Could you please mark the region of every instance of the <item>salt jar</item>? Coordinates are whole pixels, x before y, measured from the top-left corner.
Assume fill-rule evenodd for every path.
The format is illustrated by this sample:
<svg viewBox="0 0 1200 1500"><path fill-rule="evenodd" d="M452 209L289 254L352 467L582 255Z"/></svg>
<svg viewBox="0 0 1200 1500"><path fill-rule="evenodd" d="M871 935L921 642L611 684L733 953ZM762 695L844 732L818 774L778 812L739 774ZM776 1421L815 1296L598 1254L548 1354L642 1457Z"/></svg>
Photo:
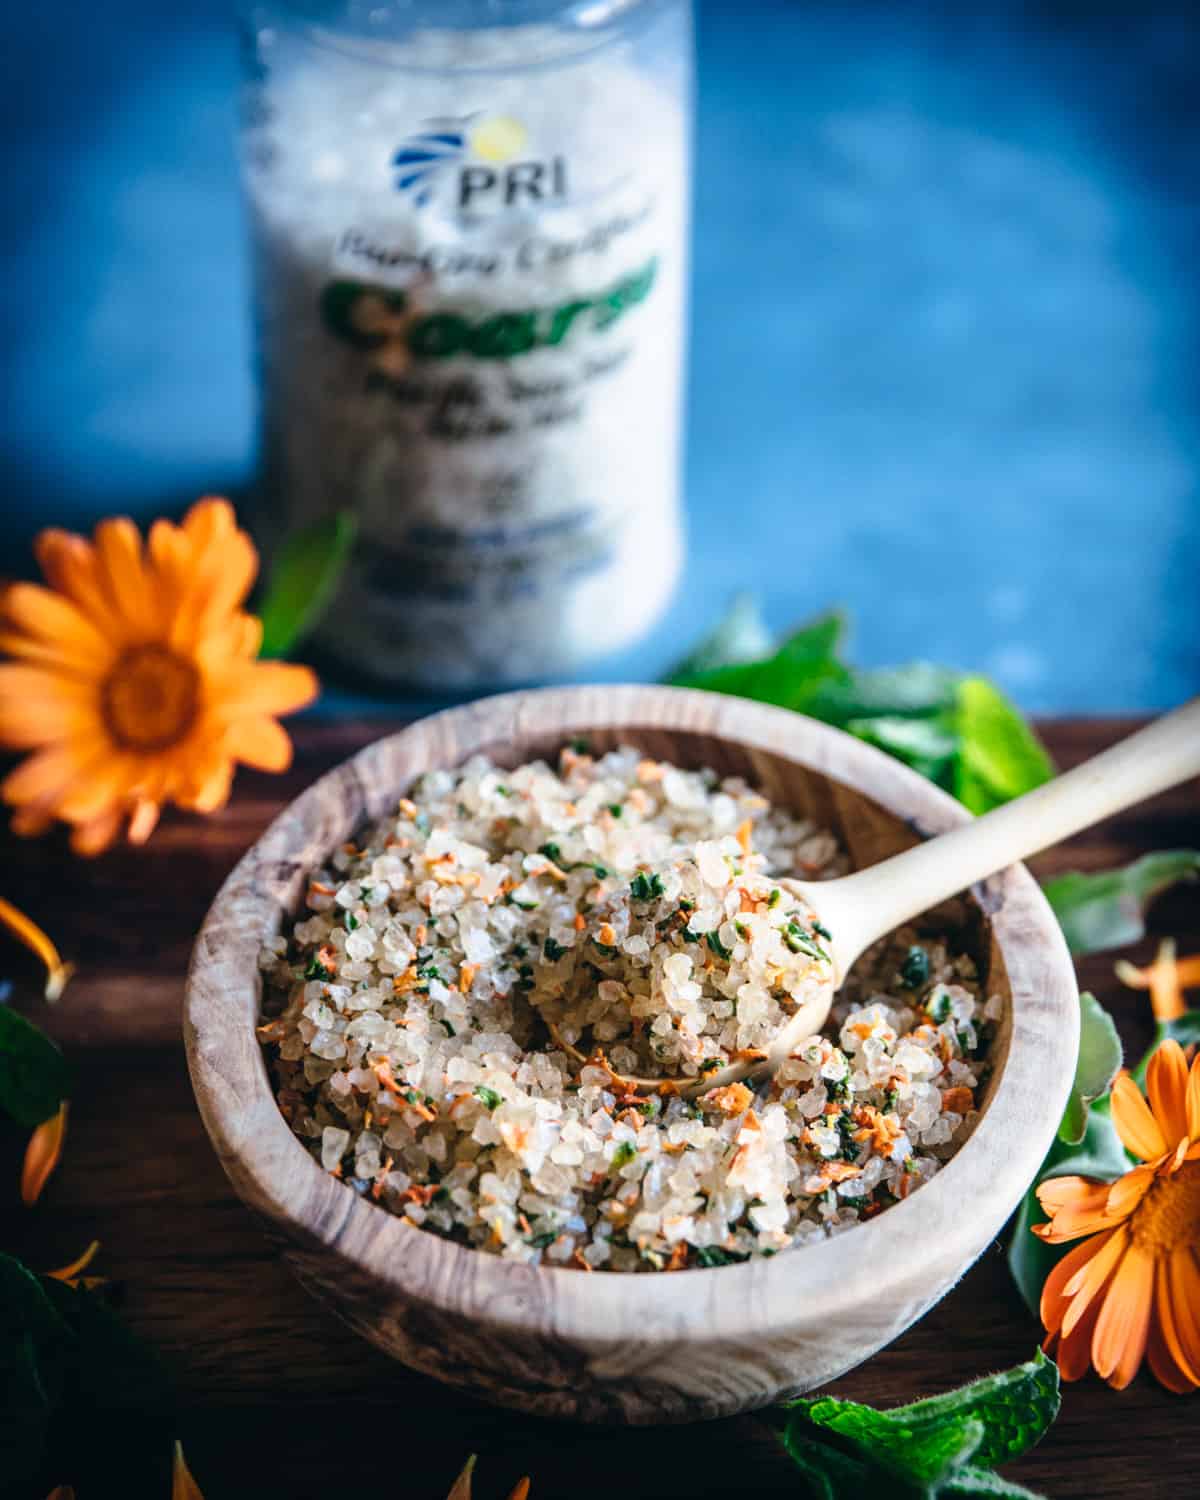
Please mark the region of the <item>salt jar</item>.
<svg viewBox="0 0 1200 1500"><path fill-rule="evenodd" d="M320 624L319 646L355 670L385 681L451 688L565 674L642 636L664 609L677 579L682 552L679 483L691 79L689 0L394 0L385 4L284 0L249 15L243 161L253 236L260 407L259 476L252 520L267 553L299 530L339 509L356 513L359 535L335 602Z"/></svg>

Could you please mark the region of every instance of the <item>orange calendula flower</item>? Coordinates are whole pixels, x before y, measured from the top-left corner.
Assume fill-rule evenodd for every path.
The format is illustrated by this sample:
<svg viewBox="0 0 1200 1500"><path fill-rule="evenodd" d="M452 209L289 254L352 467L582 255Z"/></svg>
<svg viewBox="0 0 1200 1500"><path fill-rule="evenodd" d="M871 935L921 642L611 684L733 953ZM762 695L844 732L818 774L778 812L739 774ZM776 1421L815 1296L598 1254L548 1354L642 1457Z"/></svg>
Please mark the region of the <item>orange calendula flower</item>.
<svg viewBox="0 0 1200 1500"><path fill-rule="evenodd" d="M208 498L194 505L179 527L163 519L152 524L145 542L131 520L116 517L97 525L92 542L56 528L40 534L35 549L48 586L16 582L0 593L0 649L15 659L0 666L0 745L35 752L5 778L0 793L13 808L13 831L37 835L58 819L70 824L72 847L88 856L106 849L125 827L133 844L147 840L166 801L197 812L212 812L228 799L235 761L277 772L291 763L291 740L274 717L306 705L318 691L315 677L307 667L255 660L261 641L261 623L241 608L257 572L257 553L226 500Z"/></svg>
<svg viewBox="0 0 1200 1500"><path fill-rule="evenodd" d="M34 1129L26 1149L21 1180L21 1197L25 1206L34 1206L60 1159L65 1140L69 1101L63 1100L55 1114Z"/></svg>
<svg viewBox="0 0 1200 1500"><path fill-rule="evenodd" d="M1048 1334L1045 1348L1055 1354L1064 1379L1081 1377L1090 1365L1117 1390L1129 1385L1145 1356L1161 1384L1180 1394L1200 1387L1200 1057L1189 1068L1181 1046L1169 1038L1152 1054L1147 1071L1147 1100L1127 1072L1118 1076L1111 1093L1112 1118L1123 1145L1140 1163L1111 1184L1077 1176L1052 1179L1038 1186L1037 1197L1050 1222L1033 1226L1033 1232L1052 1245L1083 1239L1051 1271L1042 1292L1041 1315Z"/></svg>

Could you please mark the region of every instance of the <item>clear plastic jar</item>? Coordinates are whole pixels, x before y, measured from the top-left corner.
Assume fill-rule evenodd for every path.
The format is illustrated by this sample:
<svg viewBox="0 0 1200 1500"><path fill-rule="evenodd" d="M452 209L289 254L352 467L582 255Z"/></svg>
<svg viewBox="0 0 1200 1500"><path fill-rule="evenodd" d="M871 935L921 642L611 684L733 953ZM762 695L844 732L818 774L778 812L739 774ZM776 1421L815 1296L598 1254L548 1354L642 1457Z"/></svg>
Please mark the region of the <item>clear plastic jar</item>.
<svg viewBox="0 0 1200 1500"><path fill-rule="evenodd" d="M293 2L256 8L249 20L244 172L253 223L261 414L256 526L268 554L286 535L339 508L356 512L360 535L336 602L323 621L318 641L328 654L377 679L442 687L519 681L568 672L641 636L668 603L681 560L679 477L691 84L689 0L613 0L568 4L531 0L423 0L366 5Z"/></svg>

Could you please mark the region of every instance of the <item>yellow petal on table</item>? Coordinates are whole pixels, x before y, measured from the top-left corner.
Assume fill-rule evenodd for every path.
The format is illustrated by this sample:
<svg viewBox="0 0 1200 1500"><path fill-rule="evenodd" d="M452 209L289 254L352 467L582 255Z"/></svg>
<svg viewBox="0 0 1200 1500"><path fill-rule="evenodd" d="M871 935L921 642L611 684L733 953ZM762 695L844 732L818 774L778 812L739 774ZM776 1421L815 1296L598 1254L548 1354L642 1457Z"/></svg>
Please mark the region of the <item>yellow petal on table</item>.
<svg viewBox="0 0 1200 1500"><path fill-rule="evenodd" d="M472 1454L468 1458L462 1470L448 1495L446 1500L471 1500L472 1476L477 1460L477 1455Z"/></svg>
<svg viewBox="0 0 1200 1500"><path fill-rule="evenodd" d="M10 902L0 897L0 922L39 957L46 968L47 976L44 994L46 999L51 1002L58 1000L74 971L74 964L64 963L54 943L40 927Z"/></svg>
<svg viewBox="0 0 1200 1500"><path fill-rule="evenodd" d="M68 1101L63 1099L56 1114L34 1129L26 1150L21 1181L21 1197L26 1206L34 1206L59 1161L65 1139L68 1109Z"/></svg>
<svg viewBox="0 0 1200 1500"><path fill-rule="evenodd" d="M99 1240L93 1240L80 1256L66 1266L43 1273L48 1277L66 1282L73 1282L88 1267L100 1248ZM97 1278L88 1278L92 1280Z"/></svg>
<svg viewBox="0 0 1200 1500"><path fill-rule="evenodd" d="M205 1500L185 1461L181 1443L176 1440L173 1460L171 1500Z"/></svg>

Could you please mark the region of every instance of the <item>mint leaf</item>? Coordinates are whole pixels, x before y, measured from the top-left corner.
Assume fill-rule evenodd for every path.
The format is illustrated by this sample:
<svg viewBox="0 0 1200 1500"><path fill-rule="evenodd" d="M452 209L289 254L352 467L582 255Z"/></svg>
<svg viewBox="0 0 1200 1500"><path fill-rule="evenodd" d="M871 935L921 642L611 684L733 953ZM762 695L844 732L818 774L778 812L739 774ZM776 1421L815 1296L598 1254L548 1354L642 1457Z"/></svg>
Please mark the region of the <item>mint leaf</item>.
<svg viewBox="0 0 1200 1500"><path fill-rule="evenodd" d="M901 1424L920 1425L970 1417L983 1423L983 1436L971 1459L976 1466L995 1467L1019 1456L1038 1442L1058 1414L1060 1404L1059 1375L1056 1364L1039 1349L1031 1361L992 1376L984 1377L954 1391L891 1410L887 1415Z"/></svg>
<svg viewBox="0 0 1200 1500"><path fill-rule="evenodd" d="M928 718L956 709L956 688L962 674L948 668L920 661L889 668L853 670L846 682L823 684L815 698L812 713L828 722L843 725L854 719L893 718Z"/></svg>
<svg viewBox="0 0 1200 1500"><path fill-rule="evenodd" d="M1119 1036L1111 1017L1090 992L1081 992L1079 997L1081 1026L1080 1045L1072 1088L1058 1134L1060 1140L1070 1145L1077 1145L1083 1140L1088 1109L1092 1102L1107 1093L1123 1062L1123 1051Z"/></svg>
<svg viewBox="0 0 1200 1500"><path fill-rule="evenodd" d="M0 1005L0 1109L25 1129L32 1129L55 1114L62 1100L69 1096L71 1077L69 1066L60 1049L32 1023L10 1007Z"/></svg>
<svg viewBox="0 0 1200 1500"><path fill-rule="evenodd" d="M968 1466L948 1481L941 1491L942 1497L953 1497L957 1500L1014 1500L1042 1500L1041 1496L1025 1487L1007 1480L993 1472Z"/></svg>
<svg viewBox="0 0 1200 1500"><path fill-rule="evenodd" d="M958 684L956 695L957 723L960 745L954 790L957 796L972 812L983 813L1052 779L1055 770L1044 748L1020 714L992 683L981 677L967 677Z"/></svg>
<svg viewBox="0 0 1200 1500"><path fill-rule="evenodd" d="M1144 913L1152 900L1179 881L1195 880L1200 872L1200 850L1173 850L1148 854L1123 869L1098 873L1068 872L1045 882L1043 889L1058 918L1072 952L1081 955L1131 945L1145 936Z"/></svg>
<svg viewBox="0 0 1200 1500"><path fill-rule="evenodd" d="M343 511L324 518L288 538L275 561L257 610L263 626L261 657L285 657L316 624L336 591L357 531L357 523L352 513Z"/></svg>
<svg viewBox="0 0 1200 1500"><path fill-rule="evenodd" d="M806 1435L799 1422L792 1422L780 1434L784 1447L797 1466L802 1484L801 1493L811 1500L858 1500L876 1493L871 1484L879 1476L871 1464Z"/></svg>
<svg viewBox="0 0 1200 1500"><path fill-rule="evenodd" d="M735 597L726 613L710 633L667 673L664 680L671 683L686 683L698 676L718 668L746 663L773 654L772 636L763 619L759 604L753 595L742 592Z"/></svg>
<svg viewBox="0 0 1200 1500"><path fill-rule="evenodd" d="M955 720L951 714L941 711L935 716L926 718L889 716L849 719L844 726L849 732L900 760L931 781L948 789L952 787L959 742Z"/></svg>
<svg viewBox="0 0 1200 1500"><path fill-rule="evenodd" d="M774 654L754 661L717 667L706 671L673 675L669 680L673 683L774 704L805 712L823 685L849 682L851 676L836 655L846 626L843 616L830 612L790 635Z"/></svg>
<svg viewBox="0 0 1200 1500"><path fill-rule="evenodd" d="M1045 1221L1047 1217L1036 1198L1035 1186L1051 1177L1081 1176L1111 1181L1129 1169L1134 1160L1126 1153L1111 1119L1106 1098L1092 1105L1087 1114L1083 1137L1076 1147L1056 1139L1019 1208L1008 1253L1009 1269L1025 1301L1036 1317L1039 1313L1041 1292L1046 1278L1055 1264L1072 1246L1048 1246L1031 1232L1031 1225Z"/></svg>

